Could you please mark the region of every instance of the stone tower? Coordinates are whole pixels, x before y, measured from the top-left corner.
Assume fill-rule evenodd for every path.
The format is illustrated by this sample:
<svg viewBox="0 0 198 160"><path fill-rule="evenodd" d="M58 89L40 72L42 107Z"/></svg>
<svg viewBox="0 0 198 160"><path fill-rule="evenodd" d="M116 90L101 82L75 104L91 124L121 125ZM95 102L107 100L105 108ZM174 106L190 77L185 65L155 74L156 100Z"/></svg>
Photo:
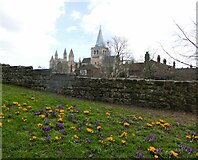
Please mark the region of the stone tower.
<svg viewBox="0 0 198 160"><path fill-rule="evenodd" d="M63 58L66 62L67 60L67 56L66 47L63 54Z"/></svg>
<svg viewBox="0 0 198 160"><path fill-rule="evenodd" d="M103 57L109 54L108 48L107 48L103 39L101 27L100 27L97 39L95 46L96 47L92 47L91 50L91 64L96 65L102 65L102 61Z"/></svg>
<svg viewBox="0 0 198 160"><path fill-rule="evenodd" d="M52 71L52 72L61 73L74 73L76 64L74 61L74 54L72 48L69 54L69 57L67 61L67 53L66 49L64 49L63 56L63 58L58 58L58 53L56 50L54 57L52 56L49 63L49 69L53 70Z"/></svg>

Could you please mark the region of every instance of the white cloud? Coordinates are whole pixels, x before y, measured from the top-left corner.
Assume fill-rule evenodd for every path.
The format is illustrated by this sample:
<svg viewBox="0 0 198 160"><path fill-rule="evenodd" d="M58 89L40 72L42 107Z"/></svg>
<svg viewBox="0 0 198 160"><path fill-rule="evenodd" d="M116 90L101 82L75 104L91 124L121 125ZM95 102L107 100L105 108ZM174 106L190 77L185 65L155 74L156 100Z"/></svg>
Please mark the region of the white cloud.
<svg viewBox="0 0 198 160"><path fill-rule="evenodd" d="M60 16L60 15L64 13L62 8L64 5L64 0L57 1L51 0L33 0L35 1L19 0L15 1L11 0L0 0L0 43L0 49L1 63L7 63L11 65L25 65L37 67L40 65L48 67L48 63L51 53L50 46L59 43L52 35L55 31L55 27L56 21Z"/></svg>
<svg viewBox="0 0 198 160"><path fill-rule="evenodd" d="M90 11L89 14L83 16L81 25L85 31L97 35L99 25L102 25L103 35L106 39L114 35L122 36L126 37L129 41L130 46L136 60L142 57L142 61L146 50L157 50L156 57L159 53L163 57L168 59L167 55L163 54L164 52L160 49L159 44L160 43L167 47L169 49L171 49L174 41L174 35L177 30L173 21L174 20L179 24L187 29L187 31L194 29L192 21L195 20L195 8L196 0L182 0L184 1L176 0L148 0L95 0L90 0L90 3L88 7Z"/></svg>
<svg viewBox="0 0 198 160"><path fill-rule="evenodd" d="M66 28L67 33L68 32L74 31L78 28L75 26L70 26Z"/></svg>
<svg viewBox="0 0 198 160"><path fill-rule="evenodd" d="M81 13L79 11L73 10L70 16L74 19L76 20L81 18Z"/></svg>

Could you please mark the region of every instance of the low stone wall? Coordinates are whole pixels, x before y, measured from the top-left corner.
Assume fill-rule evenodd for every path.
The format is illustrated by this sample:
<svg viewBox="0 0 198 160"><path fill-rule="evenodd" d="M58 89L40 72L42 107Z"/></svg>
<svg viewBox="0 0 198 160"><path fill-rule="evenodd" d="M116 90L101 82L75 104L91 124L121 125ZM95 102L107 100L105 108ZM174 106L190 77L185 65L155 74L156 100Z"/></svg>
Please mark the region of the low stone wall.
<svg viewBox="0 0 198 160"><path fill-rule="evenodd" d="M75 77L77 76L66 74L54 74L49 70L35 70L31 67L12 66L6 65L2 65L2 70L3 74L2 79L3 83L16 85L30 88L40 90L48 91L81 98L106 102L121 104L134 105L146 107L152 107L158 109L168 109L172 110L185 111L195 113L197 108L196 99L198 95L197 85L198 83L197 81L168 81L158 80L130 79L111 79L89 78Z"/></svg>
<svg viewBox="0 0 198 160"><path fill-rule="evenodd" d="M146 107L151 107L160 109L164 109L179 110L196 113L196 108L197 88L197 81L192 82L166 81L158 80L160 81L147 80L143 80L133 79L135 80L127 79L108 79L78 78L76 82L73 86L73 94L77 97L85 98L91 100L95 100L113 103L118 103L122 104L135 105Z"/></svg>

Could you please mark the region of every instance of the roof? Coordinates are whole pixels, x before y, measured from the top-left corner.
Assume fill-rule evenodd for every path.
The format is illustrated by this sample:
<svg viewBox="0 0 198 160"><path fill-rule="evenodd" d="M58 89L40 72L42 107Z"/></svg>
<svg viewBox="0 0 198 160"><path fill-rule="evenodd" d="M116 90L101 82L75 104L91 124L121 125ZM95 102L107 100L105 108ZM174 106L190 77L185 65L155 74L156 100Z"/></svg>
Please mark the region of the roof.
<svg viewBox="0 0 198 160"><path fill-rule="evenodd" d="M101 28L102 27L100 27L97 39L95 47L106 47L105 44L105 43L103 39Z"/></svg>
<svg viewBox="0 0 198 160"><path fill-rule="evenodd" d="M84 58L82 61L82 63L89 63L87 64L91 63L91 58Z"/></svg>

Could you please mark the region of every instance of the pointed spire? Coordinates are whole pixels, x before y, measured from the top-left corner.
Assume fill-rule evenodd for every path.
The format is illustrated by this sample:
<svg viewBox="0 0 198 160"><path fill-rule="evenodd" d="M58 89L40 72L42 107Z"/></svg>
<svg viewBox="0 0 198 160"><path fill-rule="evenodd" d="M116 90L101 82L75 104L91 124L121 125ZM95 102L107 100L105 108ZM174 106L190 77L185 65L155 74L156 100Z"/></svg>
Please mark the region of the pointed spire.
<svg viewBox="0 0 198 160"><path fill-rule="evenodd" d="M95 46L98 47L105 47L105 45L102 34L101 25L100 26L100 27L97 39L96 44Z"/></svg>
<svg viewBox="0 0 198 160"><path fill-rule="evenodd" d="M71 48L69 55L69 61L74 61L74 54L72 49Z"/></svg>
<svg viewBox="0 0 198 160"><path fill-rule="evenodd" d="M73 50L71 48L70 52L69 57L74 57Z"/></svg>
<svg viewBox="0 0 198 160"><path fill-rule="evenodd" d="M52 55L50 62L52 62L54 59Z"/></svg>
<svg viewBox="0 0 198 160"><path fill-rule="evenodd" d="M55 55L55 59L58 59L58 54L56 49Z"/></svg>
<svg viewBox="0 0 198 160"><path fill-rule="evenodd" d="M67 60L67 55L66 48L65 48L63 56L63 59Z"/></svg>

